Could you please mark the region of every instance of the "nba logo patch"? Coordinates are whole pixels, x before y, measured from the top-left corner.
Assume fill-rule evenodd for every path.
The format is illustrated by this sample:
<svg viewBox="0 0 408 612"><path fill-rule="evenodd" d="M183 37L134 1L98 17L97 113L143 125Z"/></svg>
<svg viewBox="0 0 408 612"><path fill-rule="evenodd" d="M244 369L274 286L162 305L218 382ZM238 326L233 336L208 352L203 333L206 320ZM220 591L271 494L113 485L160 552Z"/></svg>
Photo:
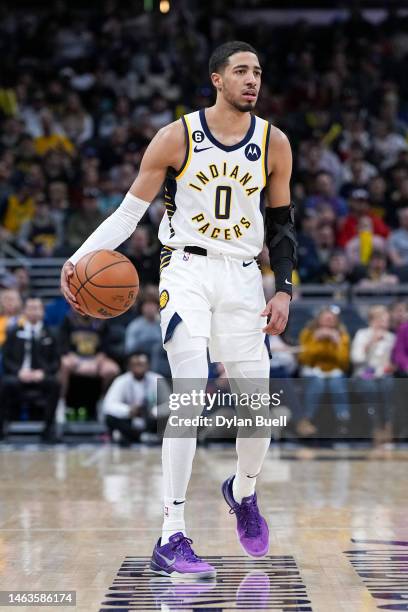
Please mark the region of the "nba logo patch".
<svg viewBox="0 0 408 612"><path fill-rule="evenodd" d="M257 161L261 156L261 150L259 146L255 144L251 143L250 143L246 146L245 150L245 154L246 158L250 161Z"/></svg>
<svg viewBox="0 0 408 612"><path fill-rule="evenodd" d="M190 253L186 252L184 252L183 257L183 261L188 261L190 257Z"/></svg>
<svg viewBox="0 0 408 612"><path fill-rule="evenodd" d="M167 517L169 516L169 510L167 506L164 506L164 516Z"/></svg>

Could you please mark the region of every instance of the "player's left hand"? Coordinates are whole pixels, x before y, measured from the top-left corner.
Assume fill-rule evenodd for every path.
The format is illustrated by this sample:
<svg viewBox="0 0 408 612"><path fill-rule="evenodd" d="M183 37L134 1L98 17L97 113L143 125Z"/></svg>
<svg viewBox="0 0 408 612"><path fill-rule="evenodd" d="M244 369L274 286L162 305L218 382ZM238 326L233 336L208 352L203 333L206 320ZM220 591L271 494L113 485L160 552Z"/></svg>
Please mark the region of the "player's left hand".
<svg viewBox="0 0 408 612"><path fill-rule="evenodd" d="M261 316L270 316L269 321L262 331L271 335L278 335L282 333L287 325L289 310L290 296L286 293L282 292L278 292L267 304L264 310L261 314Z"/></svg>

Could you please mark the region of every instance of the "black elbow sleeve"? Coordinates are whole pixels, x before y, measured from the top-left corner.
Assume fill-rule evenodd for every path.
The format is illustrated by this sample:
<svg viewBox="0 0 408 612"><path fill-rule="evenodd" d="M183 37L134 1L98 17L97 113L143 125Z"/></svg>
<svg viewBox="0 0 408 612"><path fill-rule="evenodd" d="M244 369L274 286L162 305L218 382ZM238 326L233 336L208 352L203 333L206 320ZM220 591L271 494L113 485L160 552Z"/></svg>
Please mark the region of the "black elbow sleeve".
<svg viewBox="0 0 408 612"><path fill-rule="evenodd" d="M297 263L297 244L294 219L294 206L292 202L290 205L282 206L274 208L268 206L265 210L266 242L269 252L271 269L273 270L275 277L275 286L276 292L281 291L292 295L292 284L291 282L292 272Z"/></svg>

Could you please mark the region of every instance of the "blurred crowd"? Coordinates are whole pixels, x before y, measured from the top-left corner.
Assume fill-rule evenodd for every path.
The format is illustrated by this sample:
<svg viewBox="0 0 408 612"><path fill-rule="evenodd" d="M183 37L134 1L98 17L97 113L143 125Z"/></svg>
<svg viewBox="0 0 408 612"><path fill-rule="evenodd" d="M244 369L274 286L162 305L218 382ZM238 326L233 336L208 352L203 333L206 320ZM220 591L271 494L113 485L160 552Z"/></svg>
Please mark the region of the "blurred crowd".
<svg viewBox="0 0 408 612"><path fill-rule="evenodd" d="M157 130L189 111L212 104L213 98L206 67L211 50L226 40L243 39L257 47L263 67L263 87L256 113L286 131L294 151L292 194L296 205L299 243L299 264L293 279L296 284L355 285L381 291L408 280L408 21L391 10L383 22L373 26L355 10L346 21L315 27L303 21L291 26L273 27L265 21L249 26L232 17L221 3L214 3L213 11L170 10L166 15L140 12L135 5L106 0L95 10L73 10L68 3L58 1L45 12L0 7L0 46L2 57L0 84L0 248L3 253L40 258L69 256L120 203L136 175L143 152ZM60 397L65 396L71 375L100 376L104 390L126 365L127 355L145 354L151 371L168 377L168 365L161 344L158 316L159 245L156 232L165 209L160 193L133 235L121 248L138 269L143 296L136 308L116 322L77 321L61 299L45 305L44 325L58 332L61 363ZM363 380L384 379L408 371L408 331L405 327L406 305L401 303L400 329L385 308L378 307L369 312L367 325L352 338L331 309L323 310L302 332L292 347L274 338L275 365L311 380L310 393L319 397L323 381L341 397L334 410L340 421L347 421L348 404L341 381L345 374L354 374ZM1 306L0 341L5 347L7 332L20 325L31 294L29 269L17 264L11 268L0 268ZM266 250L259 254L266 296L273 294L273 279ZM313 434L314 402L310 400L307 413L298 417L300 435ZM385 413L383 426L392 418Z"/></svg>
<svg viewBox="0 0 408 612"><path fill-rule="evenodd" d="M49 442L55 438L55 417L58 405L68 419L73 413L81 420L100 420L103 412L110 434L116 433L125 444L139 440L142 433L157 433L158 421L167 415L163 397L159 398L157 380L170 381L170 372L165 352L162 348L158 301L152 285L152 295L146 293L138 309L128 312L128 324L85 317L71 310L56 310L53 302L45 306L40 298L28 297L23 302L17 289L4 289L0 294L0 347L1 363L0 440L5 432L5 423L10 420L19 420L30 400L40 400L44 422L43 438ZM396 430L397 413L405 395L408 376L408 302L396 301L389 306L375 305L369 307L366 322L361 318L354 334L342 320L342 312L338 306L324 306L302 326L296 338L269 336L272 354L270 369L272 386L276 380L285 391L284 404L290 410L292 433L303 438L320 434L315 418L322 407L322 399L328 396L335 426L332 430L333 435L356 437L352 422L357 415L368 417L368 423L362 437L373 437L375 444L386 444L407 432ZM225 371L221 363L209 363L209 384L212 391L226 389ZM404 406L404 417L403 428L407 426L406 411ZM301 384L295 391L294 380ZM55 311L61 319L56 322Z"/></svg>
<svg viewBox="0 0 408 612"><path fill-rule="evenodd" d="M1 21L2 75L0 85L0 237L3 250L9 246L32 257L69 256L120 202L134 179L144 150L157 130L187 111L212 104L213 97L207 73L208 54L218 43L235 38L247 40L258 48L263 69L263 88L256 112L284 130L292 141L295 163L292 184L299 234L299 266L295 280L302 283L357 283L373 287L408 279L408 84L406 78L408 58L407 20L390 12L385 22L373 26L355 12L347 20L321 28L301 22L293 26L273 28L265 22L248 27L233 20L220 7L211 15L174 9L165 15L142 13L109 0L96 11L79 12L60 1L47 12L5 11ZM157 227L164 212L163 199L160 193L143 221L141 230L122 247L139 265L142 283L158 282L158 254ZM266 252L260 256L266 277L270 274Z"/></svg>

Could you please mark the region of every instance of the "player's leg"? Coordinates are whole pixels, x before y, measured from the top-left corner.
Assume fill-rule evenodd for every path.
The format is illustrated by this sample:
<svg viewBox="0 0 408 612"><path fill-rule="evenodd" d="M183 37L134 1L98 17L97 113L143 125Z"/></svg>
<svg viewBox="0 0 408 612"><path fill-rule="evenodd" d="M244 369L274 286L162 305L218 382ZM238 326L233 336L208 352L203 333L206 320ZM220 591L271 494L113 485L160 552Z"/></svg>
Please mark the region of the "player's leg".
<svg viewBox="0 0 408 612"><path fill-rule="evenodd" d="M271 427L265 427L255 428L251 431L248 427L239 427L236 440L237 460L237 467L233 485L234 499L239 503L246 497L254 494L256 483L256 477L260 473L271 440ZM261 361L228 362L224 364L229 379L240 393L261 393L269 396L269 375L270 363L267 349L264 345ZM255 414L268 416L268 406L264 406L256 410ZM245 412L240 408L240 416L245 417Z"/></svg>
<svg viewBox="0 0 408 612"><path fill-rule="evenodd" d="M177 532L185 533L184 511L187 487L190 479L193 460L196 449L196 428L180 428L167 430L163 439L162 454L164 501L164 513L162 537L162 544L167 543L171 535ZM173 380L173 394L190 393L192 389L198 390L205 389L208 377L207 344L207 337L191 337L185 324L181 322L176 328L172 338L166 345L167 353ZM191 405L177 409L177 416L185 416L192 417L200 415L203 407Z"/></svg>
<svg viewBox="0 0 408 612"><path fill-rule="evenodd" d="M244 549L250 556L259 557L267 553L269 546L269 531L266 520L261 516L257 502L257 497L255 492L256 478L260 474L270 443L272 429L268 426L254 427L239 427L236 440L237 460L236 473L225 481L222 488L224 497L237 519L237 532L240 542ZM240 394L251 397L252 393L257 398L269 396L269 354L264 344L261 359L257 361L225 362L226 371L233 390ZM240 417L260 415L265 417L269 416L269 406L267 402L255 411L249 407L237 409Z"/></svg>
<svg viewBox="0 0 408 612"><path fill-rule="evenodd" d="M189 393L193 390L205 389L208 376L207 347L210 333L211 311L211 291L212 281L206 257L187 254L182 251L177 250L165 255L161 269L160 292L161 320L162 334L164 347L167 351L173 382L173 394ZM187 488L191 474L193 460L196 448L196 428L172 427L168 421L164 436L162 449L164 508L163 535L156 544L151 561L151 570L161 575L183 578L190 575L196 577L214 577L216 573L213 567L196 556L191 547L192 541L185 535L184 511ZM181 407L171 415L193 417L201 414L203 407L192 402L187 406Z"/></svg>
<svg viewBox="0 0 408 612"><path fill-rule="evenodd" d="M265 335L262 331L266 321L261 314L265 306L265 301L260 270L254 261L245 266L241 260L227 259L219 264L219 268L217 292L218 298L211 322L210 356L213 361L223 361L232 389L249 396L253 394L269 394L269 376L270 368L269 355L265 343ZM270 428L262 427L257 429L256 424L252 427L238 430L236 447L238 456L236 474L229 477L222 486L223 495L231 510L236 514L238 538L245 551L252 556L263 556L268 551L269 535L267 523L259 512L255 490L256 478L262 467L269 444L271 435ZM269 415L269 401L255 412L241 401L241 406L236 406L240 416Z"/></svg>
<svg viewBox="0 0 408 612"><path fill-rule="evenodd" d="M185 428L172 431L167 429L163 440L162 451L164 507L162 536L156 544L151 561L151 570L157 574L181 578L191 577L208 578L214 577L216 573L214 567L199 558L194 552L191 546L192 542L186 535L184 516L186 493L191 474L193 460L196 448L196 428ZM180 322L166 345L173 381L173 393L190 393L192 389L205 389L208 376L207 347L208 341L206 337L191 337L184 322ZM202 414L202 406L190 405L180 411L180 415L192 417Z"/></svg>

